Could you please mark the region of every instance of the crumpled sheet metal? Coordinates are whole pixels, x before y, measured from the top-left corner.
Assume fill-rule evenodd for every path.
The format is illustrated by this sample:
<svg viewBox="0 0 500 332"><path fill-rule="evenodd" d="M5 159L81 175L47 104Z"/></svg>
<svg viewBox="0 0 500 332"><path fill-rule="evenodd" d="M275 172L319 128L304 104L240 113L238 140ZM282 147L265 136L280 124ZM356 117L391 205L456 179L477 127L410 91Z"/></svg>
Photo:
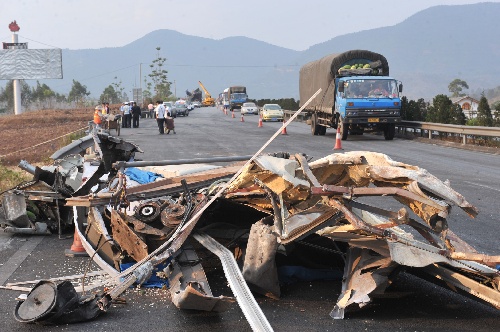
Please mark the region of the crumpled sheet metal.
<svg viewBox="0 0 500 332"><path fill-rule="evenodd" d="M262 181L268 188L278 195L283 194L283 198L290 202L295 202L307 199L310 192L310 183L302 177L302 171L298 170L299 166L297 161L290 159L279 158L263 155L256 158L254 163L249 164L235 180L231 184L226 191L229 194L228 199L231 194L237 195L241 190L248 191L253 195L266 193L265 191L255 186L255 179Z"/></svg>
<svg viewBox="0 0 500 332"><path fill-rule="evenodd" d="M396 186L407 190L423 197L429 196L423 191L429 192L440 208L435 207L402 198L397 199L402 203L408 206L429 225L436 216L443 218L447 217L451 205L456 205L460 207L471 217L475 217L479 211L461 195L444 182L432 175L426 170L418 167L394 161L386 155L379 153L363 151L354 151L341 154L332 154L309 164L314 174L322 184L333 184L350 187L368 186L371 182L377 186Z"/></svg>
<svg viewBox="0 0 500 332"><path fill-rule="evenodd" d="M311 230L332 240L348 243L351 249L347 254L348 265L345 270L343 290L336 307L331 314L333 318L342 318L344 309L355 302L362 307L370 301L370 294L384 291L390 280L389 275L400 265L425 269L436 264L442 264L471 273L480 273L489 284L495 284L493 278L498 278L498 271L492 268L492 262L498 261L498 256L480 255L470 246L448 229L447 218L453 205L460 206L471 218L477 214L477 209L446 183L418 167L394 161L384 154L364 151L358 151L331 155L307 164L315 179L304 175L304 165L296 164L295 173L291 170L277 169L283 161L267 156L264 162L250 164L231 187L225 198L239 200L244 196L246 205L264 207L263 197L255 193L265 194L261 187L254 185L260 180L274 193L284 200L278 203L280 209L291 215L281 219L282 225L274 230L280 243L286 244L310 234ZM397 212L384 210L385 206L372 207L359 203L358 196L377 196L383 199L393 198L398 202L410 208L422 221L413 220L404 207ZM335 211L330 218L319 219L309 209L320 202L329 208L323 212ZM292 187L298 180L311 181L309 194L303 190L309 187ZM422 236L422 240L415 238L413 234L404 230L401 225L413 227ZM468 283L468 289L475 289L475 280L465 277ZM487 302L496 306L495 297L489 297ZM295 231L291 239L287 233L291 228ZM273 209L271 203L264 208ZM470 293L482 299L480 294ZM370 260L374 253L377 259ZM269 194L266 200L273 200ZM295 194L301 192L300 199ZM294 165L293 161L285 165Z"/></svg>

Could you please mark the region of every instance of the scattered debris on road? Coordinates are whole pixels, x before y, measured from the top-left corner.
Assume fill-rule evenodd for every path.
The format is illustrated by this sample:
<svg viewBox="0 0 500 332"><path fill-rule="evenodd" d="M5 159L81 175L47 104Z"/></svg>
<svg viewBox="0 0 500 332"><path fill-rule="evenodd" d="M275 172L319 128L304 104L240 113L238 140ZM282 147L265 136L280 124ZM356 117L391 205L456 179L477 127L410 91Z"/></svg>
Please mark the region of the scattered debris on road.
<svg viewBox="0 0 500 332"><path fill-rule="evenodd" d="M133 162L134 154L141 151L137 146L104 133L93 133L86 140L96 147L84 156L72 154L61 156L50 169L35 169L33 183L8 192L1 203L7 230L28 229L35 234L53 227L71 223L70 214L86 251L108 276L112 286L90 297L80 296L68 281L41 280L16 308L16 319L22 322L66 323L92 319L108 309L129 286L145 284L152 276L165 280L173 302L178 308L222 312L237 302L253 330L268 331L273 330L249 290L277 300L280 296L280 284L287 278L307 275L310 279L332 279L342 283L342 291L330 315L341 320L351 306L367 306L375 295L383 293L397 274L404 270L469 295L500 310L500 256L491 256L479 253L451 230L450 210L455 205L474 219L478 210L447 183L440 180L421 168L395 161L384 154L366 151L336 153L311 162L306 155L283 153L221 158L174 161ZM204 269L210 251L220 260L234 297L213 295ZM167 167L172 173L179 164L191 164L190 173L168 177L154 177L154 181L142 184L130 178L126 169L133 167L145 173L144 166ZM224 167L207 167L207 162L234 162ZM67 317L69 310L81 312L74 320ZM42 212L29 217L32 205Z"/></svg>

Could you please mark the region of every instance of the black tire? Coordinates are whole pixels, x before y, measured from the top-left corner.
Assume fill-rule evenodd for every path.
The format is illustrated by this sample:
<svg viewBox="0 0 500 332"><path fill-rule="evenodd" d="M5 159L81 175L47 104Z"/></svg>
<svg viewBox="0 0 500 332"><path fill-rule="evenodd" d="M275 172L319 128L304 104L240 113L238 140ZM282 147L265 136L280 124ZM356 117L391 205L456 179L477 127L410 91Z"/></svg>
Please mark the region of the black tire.
<svg viewBox="0 0 500 332"><path fill-rule="evenodd" d="M340 121L338 125L342 126L340 128L341 138L343 141L347 140L349 130L349 126L348 124L341 121Z"/></svg>
<svg viewBox="0 0 500 332"><path fill-rule="evenodd" d="M319 135L320 133L321 125L320 127L317 123L317 115L315 112L311 117L311 131L312 135Z"/></svg>
<svg viewBox="0 0 500 332"><path fill-rule="evenodd" d="M384 130L384 136L385 140L393 140L393 139L395 135L395 124L388 124Z"/></svg>
<svg viewBox="0 0 500 332"><path fill-rule="evenodd" d="M320 126L320 128L319 135L324 136L326 133L327 127L325 126Z"/></svg>

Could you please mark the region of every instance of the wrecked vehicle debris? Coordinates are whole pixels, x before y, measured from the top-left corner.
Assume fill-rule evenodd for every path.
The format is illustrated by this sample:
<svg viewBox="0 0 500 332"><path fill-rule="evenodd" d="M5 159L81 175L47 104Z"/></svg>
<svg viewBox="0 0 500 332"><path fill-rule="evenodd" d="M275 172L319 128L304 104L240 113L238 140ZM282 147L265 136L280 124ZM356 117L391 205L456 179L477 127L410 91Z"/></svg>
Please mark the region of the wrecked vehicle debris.
<svg viewBox="0 0 500 332"><path fill-rule="evenodd" d="M59 150L52 155L55 159L52 165L42 167L34 166L23 160L17 165L22 169L33 175L33 179L26 183L21 184L3 194L0 207L0 226L7 232L29 234L47 234L58 230L59 234L71 227L73 220L73 210L65 205L65 199L72 196L77 196L88 193L91 187L97 184L100 177L108 172L112 171L111 164L123 160L130 160L136 152L142 151L135 145L102 133L94 133ZM94 146L98 146L103 163L99 162L94 166L82 156L89 147L90 137Z"/></svg>
<svg viewBox="0 0 500 332"><path fill-rule="evenodd" d="M105 138L100 138L95 153L85 158L84 171L92 169L88 178L96 179L87 192L65 198L65 204L72 209L76 229L88 254L110 277L112 285L100 293L96 304L101 312L109 311L111 303L133 284L140 285L156 273L167 279L171 302L180 309L222 312L237 302L253 330L273 330L249 290L279 300L283 281L281 272L295 266L313 271L326 270L340 272L340 276L332 272L330 280L343 287L336 303L331 304L331 316L336 319L344 318L352 308L365 306L374 301L374 297L385 292L398 273L405 271L473 297L500 310L500 275L495 266L500 263L500 257L481 254L453 233L452 206L458 206L470 217L477 216L477 209L447 184L418 167L394 161L384 154L366 151L358 151L335 154L313 161L303 154L282 154L232 157L230 162L242 162L211 169L204 169L188 174L176 175L145 184L134 183L124 172L130 167L146 167L148 162L129 162L127 148L118 157L110 151L106 162L101 158L106 148ZM211 253L216 254L234 297L216 294L210 286L210 268L215 258ZM151 162L160 167L168 162Z"/></svg>
<svg viewBox="0 0 500 332"><path fill-rule="evenodd" d="M95 318L102 313L96 303L100 296L95 295L89 296L80 296L76 291L73 285L70 281L64 281L57 284L51 281L39 281L30 292L25 300L18 303L15 309L15 317L19 322L28 323L55 324L55 323L62 324L74 323L91 320Z"/></svg>
<svg viewBox="0 0 500 332"><path fill-rule="evenodd" d="M479 254L450 230L447 218L454 204L474 218L478 210L449 186L419 167L397 162L380 153L358 151L331 155L309 163L303 155L260 155L245 166L233 181L229 180L240 166L228 166L213 170L168 179L127 189L128 201L139 201L135 211L127 211L126 206L118 202L113 203L120 212L113 209L98 195L70 198L66 202L79 210L91 206L87 229L93 225L95 218L100 219L97 236L110 239L106 244L115 248L105 253L82 229L82 236L92 248L101 250L95 258L105 260L107 270L117 277L125 276L117 267L121 261L128 260L143 268L146 261L155 264L168 258L171 264L165 271L169 278L173 303L181 309L224 310L231 301L220 307L221 298L213 298L201 265L194 252L200 252L185 242L191 235L200 240L201 231L218 243L233 250L242 267L242 275L252 290L272 298L280 298L277 257L281 254L277 247L282 246L293 256L293 247L301 242L306 243L319 236L331 241L322 243L325 249L335 249L342 258L335 262L345 268L341 294L331 314L332 318L343 318L345 310L354 303L361 307L371 302L373 295L382 294L403 266L438 279L446 277L447 283L495 307L500 308L499 282L500 276L494 265L500 263L500 257ZM219 198L197 218L194 211L206 205L214 186L228 185ZM370 205L362 201L363 197L389 199L400 206L393 210L383 208L392 204ZM189 272L182 272L190 281L179 282L179 272L188 254L195 258ZM250 302L241 307L253 307Z"/></svg>

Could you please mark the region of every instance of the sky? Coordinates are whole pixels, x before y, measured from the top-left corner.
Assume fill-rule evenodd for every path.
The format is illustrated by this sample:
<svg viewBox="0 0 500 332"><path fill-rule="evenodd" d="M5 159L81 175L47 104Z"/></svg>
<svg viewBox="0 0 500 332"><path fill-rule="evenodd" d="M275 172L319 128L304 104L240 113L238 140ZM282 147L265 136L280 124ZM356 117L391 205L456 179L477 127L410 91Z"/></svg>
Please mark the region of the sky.
<svg viewBox="0 0 500 332"><path fill-rule="evenodd" d="M230 0L14 0L0 0L0 41L5 42L12 42L12 34L7 26L15 19L20 27L18 34L18 42L27 42L29 48L95 49L107 47L120 47L128 44L155 30L166 29L174 30L185 34L219 40L230 36L244 36L294 50L300 51L340 35L398 24L421 10L438 5L459 5L477 3L482 1L450 0L345 0L250 0L246 1ZM487 1L500 3L500 0Z"/></svg>

